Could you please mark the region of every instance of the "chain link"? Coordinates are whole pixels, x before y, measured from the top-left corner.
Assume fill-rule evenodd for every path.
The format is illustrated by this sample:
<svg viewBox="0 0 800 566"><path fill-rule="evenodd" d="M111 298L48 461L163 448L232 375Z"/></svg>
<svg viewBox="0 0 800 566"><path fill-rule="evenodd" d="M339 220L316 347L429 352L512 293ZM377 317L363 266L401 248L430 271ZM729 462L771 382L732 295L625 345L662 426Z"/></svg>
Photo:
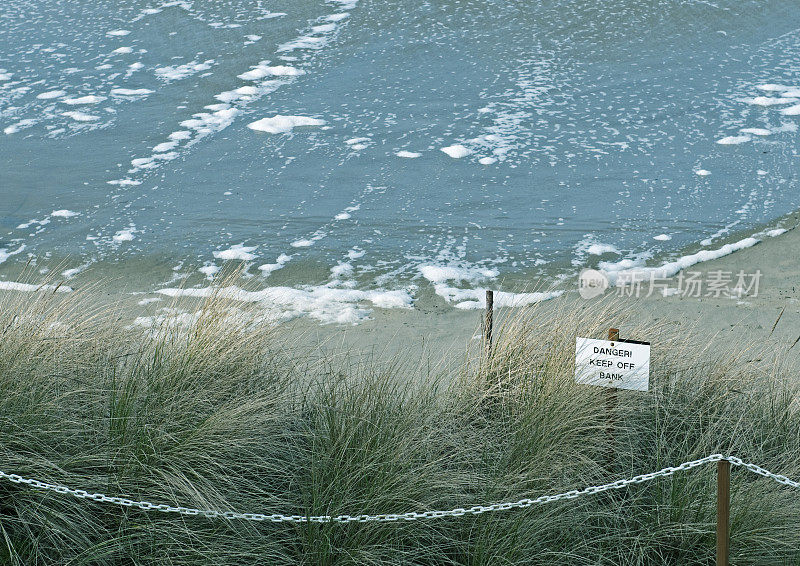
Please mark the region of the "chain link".
<svg viewBox="0 0 800 566"><path fill-rule="evenodd" d="M730 456L723 458L736 466L742 467L755 474L769 478L781 484L796 488L800 488L800 482L796 482L785 476L773 473L755 464L745 462L739 458Z"/></svg>
<svg viewBox="0 0 800 566"><path fill-rule="evenodd" d="M247 513L198 509L139 501L71 488L65 486L47 483L0 471L0 478L18 484L26 485L38 489L95 501L144 510L217 519L283 523L352 523L409 521L469 515L479 515L483 513L527 508L532 506L573 499L646 482L722 460L791 487L800 489L800 483L735 457L713 454L701 459L685 462L677 466L608 483L553 495L544 495L534 499L522 499L517 501L474 506L449 510L370 515L321 515L317 516Z"/></svg>

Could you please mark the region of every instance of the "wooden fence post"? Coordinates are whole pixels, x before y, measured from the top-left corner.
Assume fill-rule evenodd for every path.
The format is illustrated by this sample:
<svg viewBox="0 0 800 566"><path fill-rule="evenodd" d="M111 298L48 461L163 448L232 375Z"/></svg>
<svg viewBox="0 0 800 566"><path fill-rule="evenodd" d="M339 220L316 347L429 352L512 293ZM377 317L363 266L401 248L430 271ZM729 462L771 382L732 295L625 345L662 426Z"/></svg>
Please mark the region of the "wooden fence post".
<svg viewBox="0 0 800 566"><path fill-rule="evenodd" d="M731 465L729 461L720 459L717 463L717 516L716 539L716 562L717 566L729 566L730 526L730 487Z"/></svg>
<svg viewBox="0 0 800 566"><path fill-rule="evenodd" d="M492 347L493 315L493 290L486 290L486 304L485 311L484 334L484 341L487 359L491 359Z"/></svg>

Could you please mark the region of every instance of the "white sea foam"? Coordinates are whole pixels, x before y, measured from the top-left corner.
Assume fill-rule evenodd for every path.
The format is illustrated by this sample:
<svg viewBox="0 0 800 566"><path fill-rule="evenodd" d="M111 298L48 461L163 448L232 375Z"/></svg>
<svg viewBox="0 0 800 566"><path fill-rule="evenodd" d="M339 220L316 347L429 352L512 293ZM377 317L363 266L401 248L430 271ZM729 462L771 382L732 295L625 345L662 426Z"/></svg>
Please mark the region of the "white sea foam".
<svg viewBox="0 0 800 566"><path fill-rule="evenodd" d="M166 161L170 161L175 159L180 155L176 152L167 152L165 153L154 153L151 158L152 159Z"/></svg>
<svg viewBox="0 0 800 566"><path fill-rule="evenodd" d="M797 98L783 97L770 97L760 96L750 99L746 101L751 104L763 106L769 106L785 104L799 101Z"/></svg>
<svg viewBox="0 0 800 566"><path fill-rule="evenodd" d="M593 255L601 255L609 253L620 254L619 250L614 246L609 244L595 243L591 243L586 249L586 253Z"/></svg>
<svg viewBox="0 0 800 566"><path fill-rule="evenodd" d="M772 130L761 128L744 128L739 131L743 134L747 134L759 136L767 136L773 133Z"/></svg>
<svg viewBox="0 0 800 566"><path fill-rule="evenodd" d="M338 4L342 10L351 10L355 8L358 4L358 0L331 0Z"/></svg>
<svg viewBox="0 0 800 566"><path fill-rule="evenodd" d="M497 162L497 158L491 157L483 157L479 159L479 163L484 165L488 165L493 164Z"/></svg>
<svg viewBox="0 0 800 566"><path fill-rule="evenodd" d="M296 50L320 50L327 44L328 40L326 37L302 36L288 42L279 45L277 51L280 52L288 52Z"/></svg>
<svg viewBox="0 0 800 566"><path fill-rule="evenodd" d="M290 261L292 256L285 254L281 254L277 259L275 263L269 264L264 264L258 267L264 277L266 277L273 272L277 270L281 269Z"/></svg>
<svg viewBox="0 0 800 566"><path fill-rule="evenodd" d="M23 119L16 123L6 127L3 131L6 135L10 135L18 132L24 129L31 127L37 123L35 119Z"/></svg>
<svg viewBox="0 0 800 566"><path fill-rule="evenodd" d="M206 264L198 269L198 271L204 274L208 280L213 280L214 275L220 271L220 267L210 263L206 263Z"/></svg>
<svg viewBox="0 0 800 566"><path fill-rule="evenodd" d="M654 236L653 239L659 241L668 241L672 239L672 236L665 234L661 234Z"/></svg>
<svg viewBox="0 0 800 566"><path fill-rule="evenodd" d="M77 111L68 111L61 114L68 117L69 117L78 122L88 122L100 120L100 116L91 115L83 112Z"/></svg>
<svg viewBox="0 0 800 566"><path fill-rule="evenodd" d="M180 131L172 132L168 137L170 140L179 141L187 140L191 138L191 131L184 130Z"/></svg>
<svg viewBox="0 0 800 566"><path fill-rule="evenodd" d="M122 37L127 35L130 34L130 30L120 29L116 29L118 30L113 30L106 32L106 35L114 37Z"/></svg>
<svg viewBox="0 0 800 566"><path fill-rule="evenodd" d="M270 118L264 118L255 122L248 124L248 128L254 130L272 134L287 133L291 132L295 127L304 126L320 126L325 124L325 121L320 119L302 116L291 116L277 115Z"/></svg>
<svg viewBox="0 0 800 566"><path fill-rule="evenodd" d="M237 244L226 250L212 252L216 259L227 260L251 261L257 257L256 255L252 253L256 248L256 246L246 246L243 244Z"/></svg>
<svg viewBox="0 0 800 566"><path fill-rule="evenodd" d="M312 27L312 33L327 33L335 30L337 26L333 23L326 24L318 25Z"/></svg>
<svg viewBox="0 0 800 566"><path fill-rule="evenodd" d="M65 279L71 279L83 271L88 267L89 267L90 263L86 263L77 267L64 270L61 274Z"/></svg>
<svg viewBox="0 0 800 566"><path fill-rule="evenodd" d="M292 77L304 75L306 71L292 66L282 65L272 66L268 65L269 61L263 61L249 71L237 76L243 80L258 80L270 76L290 76Z"/></svg>
<svg viewBox="0 0 800 566"><path fill-rule="evenodd" d="M66 209L62 209L58 210L53 210L49 216L55 217L68 218L78 216L80 215L80 213Z"/></svg>
<svg viewBox="0 0 800 566"><path fill-rule="evenodd" d="M462 158L472 153L472 151L466 147L460 144L456 144L442 148L441 147L441 151L445 153L452 158L457 159Z"/></svg>
<svg viewBox="0 0 800 566"><path fill-rule="evenodd" d="M757 85L756 88L763 91L768 92L779 92L787 90L791 88L783 85L770 83L766 84Z"/></svg>
<svg viewBox="0 0 800 566"><path fill-rule="evenodd" d="M129 65L125 74L125 78L129 77L134 73L144 68L144 64L140 62L136 62Z"/></svg>
<svg viewBox="0 0 800 566"><path fill-rule="evenodd" d="M112 53L117 54L129 54L133 51L132 47L126 47L120 47L116 49L113 50Z"/></svg>
<svg viewBox="0 0 800 566"><path fill-rule="evenodd" d="M800 104L785 108L780 111L783 115L792 116L800 115Z"/></svg>
<svg viewBox="0 0 800 566"><path fill-rule="evenodd" d="M786 132L793 133L798 131L798 124L790 122L780 124L782 125L777 127L772 128L771 133L781 133Z"/></svg>
<svg viewBox="0 0 800 566"><path fill-rule="evenodd" d="M354 324L366 319L371 314L371 310L364 308L363 303L371 303L372 307L385 308L412 308L413 299L407 290L366 290L342 289L325 286L309 286L299 289L287 287L268 287L259 291L249 291L233 286L220 288L211 287L186 289L176 288L166 288L156 291L160 294L172 297L189 297L206 298L213 295L226 299L248 303L259 303L270 316L279 319L288 319L303 316L307 316L325 323Z"/></svg>
<svg viewBox="0 0 800 566"><path fill-rule="evenodd" d="M169 142L165 142L157 145L153 147L153 151L157 153L168 152L177 147L179 141L171 141Z"/></svg>
<svg viewBox="0 0 800 566"><path fill-rule="evenodd" d="M496 269L477 267L467 267L455 265L449 265L445 266L432 264L423 264L418 267L420 274L426 279L432 283L443 283L448 281L477 283L483 280L497 277L499 273Z"/></svg>
<svg viewBox="0 0 800 566"><path fill-rule="evenodd" d="M135 97L137 98L147 96L155 92L149 89L142 88L138 89L116 88L112 88L110 92L111 96L120 97Z"/></svg>
<svg viewBox="0 0 800 566"><path fill-rule="evenodd" d="M135 239L135 234L137 231L134 226L129 226L131 227L118 231L113 235L112 240L113 242L119 244L123 242L131 241Z"/></svg>
<svg viewBox="0 0 800 566"><path fill-rule="evenodd" d="M403 150L396 152L396 156L403 158L417 158L421 156L421 153L404 150Z"/></svg>
<svg viewBox="0 0 800 566"><path fill-rule="evenodd" d="M16 229L20 230L27 229L34 225L43 226L50 223L50 218L46 218L42 220L32 219L24 223L19 224Z"/></svg>
<svg viewBox="0 0 800 566"><path fill-rule="evenodd" d="M436 285L436 292L456 308L463 310L485 309L486 305L485 301L486 289L457 289L450 287L444 288L440 285ZM555 298L563 294L561 290L542 292L512 293L501 291L493 292L493 303L495 307L504 308L520 307L545 301Z"/></svg>
<svg viewBox="0 0 800 566"><path fill-rule="evenodd" d="M12 256L19 254L25 250L26 246L24 244L19 246L15 251L9 251L8 248L0 248L0 263L4 263L6 261Z"/></svg>
<svg viewBox="0 0 800 566"><path fill-rule="evenodd" d="M244 80L258 80L268 76L269 73L266 71L264 67L257 66L246 72L239 75L238 74L238 78Z"/></svg>
<svg viewBox="0 0 800 566"><path fill-rule="evenodd" d="M73 98L67 98L62 100L61 102L68 105L90 105L97 104L102 101L106 100L106 97L95 95L88 95L83 97Z"/></svg>
<svg viewBox="0 0 800 566"><path fill-rule="evenodd" d="M681 271L699 263L719 258L730 254L736 251L756 245L761 241L753 236L725 245L715 250L701 250L693 254L687 255L657 267L644 267L644 260L637 260L625 259L618 262L600 262L599 267L607 276L612 285L626 281L626 278L620 279L620 275L626 275L632 277L643 277L666 278L674 276Z"/></svg>
<svg viewBox="0 0 800 566"><path fill-rule="evenodd" d="M728 136L720 139L715 143L722 145L736 145L748 142L752 140L751 136L745 135L738 136Z"/></svg>
<svg viewBox="0 0 800 566"><path fill-rule="evenodd" d="M696 175L701 176L706 176L711 175L711 172L707 170L703 169L698 169L694 171Z"/></svg>
<svg viewBox="0 0 800 566"><path fill-rule="evenodd" d="M240 95L249 96L256 96L259 92L259 88L252 86L244 86L236 89L235 92Z"/></svg>
<svg viewBox="0 0 800 566"><path fill-rule="evenodd" d="M131 160L131 164L135 170L153 168L157 167L153 157L149 157L145 158L136 158Z"/></svg>
<svg viewBox="0 0 800 566"><path fill-rule="evenodd" d="M337 265L331 268L331 276L335 279L341 279L345 277L350 277L353 273L354 269L351 263L339 261Z"/></svg>
<svg viewBox="0 0 800 566"><path fill-rule="evenodd" d="M494 269L474 266L423 264L418 267L420 274L432 284L437 295L458 309L477 309L485 307L485 288L461 288L453 286L449 282L457 284L464 283L478 284L488 279L495 279L500 272ZM499 291L494 293L495 304L499 307L508 307L521 306L551 299L560 295L562 291L524 293L511 293Z"/></svg>
<svg viewBox="0 0 800 566"><path fill-rule="evenodd" d="M183 121L179 124L183 127L193 130L200 136L204 136L214 132L222 130L232 123L236 116L240 114L241 110L237 108L224 108L210 113L200 113L194 114L192 119Z"/></svg>
<svg viewBox="0 0 800 566"><path fill-rule="evenodd" d="M42 100L48 100L61 97L65 95L67 91L61 90L53 90L38 94L35 98Z"/></svg>
<svg viewBox="0 0 800 566"><path fill-rule="evenodd" d="M195 60L185 64L173 66L167 66L157 67L154 71L155 75L161 80L167 83L183 79L198 72L209 70L215 62L212 58L203 62L200 62Z"/></svg>
<svg viewBox="0 0 800 566"><path fill-rule="evenodd" d="M575 248L575 257L572 261L572 265L579 266L584 264L588 255L603 255L609 253L620 254L619 249L613 245L600 242L598 242L593 234L586 234L583 239L579 241Z"/></svg>
<svg viewBox="0 0 800 566"><path fill-rule="evenodd" d="M0 290L9 290L23 292L48 291L51 292L65 293L72 292L73 289L65 285L38 285L23 283L8 281L0 281Z"/></svg>

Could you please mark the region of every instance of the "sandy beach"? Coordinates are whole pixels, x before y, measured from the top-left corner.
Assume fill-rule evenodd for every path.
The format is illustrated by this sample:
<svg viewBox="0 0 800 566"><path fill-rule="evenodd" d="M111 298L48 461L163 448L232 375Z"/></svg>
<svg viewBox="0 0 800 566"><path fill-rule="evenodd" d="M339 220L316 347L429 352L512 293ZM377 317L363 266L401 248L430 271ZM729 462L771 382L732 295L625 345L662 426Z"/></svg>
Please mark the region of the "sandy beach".
<svg viewBox="0 0 800 566"><path fill-rule="evenodd" d="M620 313L622 334L626 320L632 326L641 327L652 323L676 325L688 333L703 336L711 345L730 348L754 341L767 341L774 347L787 350L792 358L800 356L800 346L793 347L800 336L800 230L795 229L800 221L800 211L784 217L755 235L759 243L716 259L700 262L666 279L657 280L652 290L647 279L636 290L632 285L611 286L602 295L588 299L580 297L578 275L562 282L531 281L528 287L520 290L518 283L512 285L516 291L561 291L561 296L536 305L545 325L550 311L589 308L601 300ZM441 364L461 363L466 353L480 345L483 309L461 310L453 307L429 287L420 287L412 308L373 309L371 316L357 324L322 324L312 317L301 317L277 323L277 333L300 351L313 351L328 356L348 355L384 360L399 358L426 371ZM9 281L27 281L28 290L45 281L50 285L68 286L77 292L88 293L98 308L113 307L122 324L130 326L138 317L141 322L195 309L198 300L182 296L177 303L155 291L163 287L205 287L209 285L199 275L180 283L167 259L152 258L95 266L66 281L43 276L30 269L22 275L17 268L5 265L4 278ZM517 308L495 309L496 331L500 331L505 317L513 317ZM753 233L743 233L701 249L716 250L729 243L743 241ZM263 284L259 278L245 277L235 283L245 289L260 289ZM745 293L730 293L740 273L744 275ZM777 236L768 236L776 225L787 231ZM669 262L668 257L648 262L657 267ZM51 273L61 272L55 260L51 260ZM696 248L682 251L681 258L696 252ZM715 292L713 279L725 282ZM627 336L646 341L648 336ZM264 305L254 304L256 311Z"/></svg>

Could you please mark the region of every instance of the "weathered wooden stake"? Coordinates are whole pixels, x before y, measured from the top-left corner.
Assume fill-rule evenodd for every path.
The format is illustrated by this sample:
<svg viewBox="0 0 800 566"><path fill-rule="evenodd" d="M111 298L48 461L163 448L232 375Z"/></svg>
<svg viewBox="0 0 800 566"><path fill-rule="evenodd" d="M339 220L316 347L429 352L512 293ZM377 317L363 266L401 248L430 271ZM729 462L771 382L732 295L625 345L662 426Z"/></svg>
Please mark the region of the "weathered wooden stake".
<svg viewBox="0 0 800 566"><path fill-rule="evenodd" d="M492 346L493 316L493 290L486 290L486 297L485 321L484 326L484 342L486 350L487 359L491 358Z"/></svg>
<svg viewBox="0 0 800 566"><path fill-rule="evenodd" d="M617 390L613 387L608 387L606 394L607 432L609 439L609 469L613 468L615 457L615 419L618 402ZM616 328L609 328L608 333L608 340L614 342L620 340L620 331Z"/></svg>
<svg viewBox="0 0 800 566"><path fill-rule="evenodd" d="M731 464L725 460L721 460L717 462L717 499L716 562L717 566L729 566L730 521L730 486Z"/></svg>

